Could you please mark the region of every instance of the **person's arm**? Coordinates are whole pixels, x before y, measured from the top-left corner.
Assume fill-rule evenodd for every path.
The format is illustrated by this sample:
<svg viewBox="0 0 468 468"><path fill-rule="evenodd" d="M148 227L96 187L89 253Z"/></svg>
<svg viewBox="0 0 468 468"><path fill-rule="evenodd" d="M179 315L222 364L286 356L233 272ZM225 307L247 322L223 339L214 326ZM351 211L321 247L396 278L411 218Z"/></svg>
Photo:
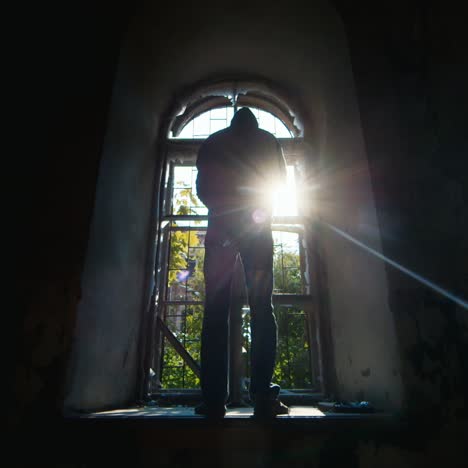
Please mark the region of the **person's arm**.
<svg viewBox="0 0 468 468"><path fill-rule="evenodd" d="M201 146L198 153L197 158L196 164L197 172L196 185L197 195L200 200L209 208L211 204L210 195L210 191L207 183L207 179L209 179L209 174L206 173L209 172L209 165L210 163L206 148L206 141Z"/></svg>

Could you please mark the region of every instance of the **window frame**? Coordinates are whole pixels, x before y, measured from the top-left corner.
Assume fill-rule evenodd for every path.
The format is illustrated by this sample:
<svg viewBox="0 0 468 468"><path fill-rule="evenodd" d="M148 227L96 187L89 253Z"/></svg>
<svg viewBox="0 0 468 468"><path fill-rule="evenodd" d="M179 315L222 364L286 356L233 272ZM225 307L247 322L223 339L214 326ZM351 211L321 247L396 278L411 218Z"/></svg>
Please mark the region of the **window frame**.
<svg viewBox="0 0 468 468"><path fill-rule="evenodd" d="M193 221L207 220L207 215L175 215L171 213L172 197L174 186L174 166L195 166L198 149L204 141L203 139L190 139L168 138L165 143L165 158L163 170L162 199L162 208L161 215L158 220L160 234L157 240L161 245L155 250L160 253L157 259L157 273L158 293L155 305L156 317L156 330L153 338L155 346L151 365L159 378L161 374L164 340L161 319L161 311L169 304L164 302L168 268L164 268L169 259L169 252L168 233L173 229L192 229L188 227L170 227L173 221ZM310 263L312 257L308 243L307 225L303 216L299 212L298 216L288 216L274 217L272 226L272 230L291 229L299 234L300 261L302 281L304 286L303 294L273 294L273 303L276 307L280 306L301 307L306 315L306 322L308 326L306 332L309 343L309 357L311 378L315 385L306 391L310 393L319 394L323 393L323 381L317 305L315 300L311 293L310 276ZM279 138L287 163L296 167L300 166L304 161L302 138ZM198 364L188 356L185 363L194 370ZM153 391L170 392L177 391L174 389L152 388ZM201 301L195 305L204 305Z"/></svg>

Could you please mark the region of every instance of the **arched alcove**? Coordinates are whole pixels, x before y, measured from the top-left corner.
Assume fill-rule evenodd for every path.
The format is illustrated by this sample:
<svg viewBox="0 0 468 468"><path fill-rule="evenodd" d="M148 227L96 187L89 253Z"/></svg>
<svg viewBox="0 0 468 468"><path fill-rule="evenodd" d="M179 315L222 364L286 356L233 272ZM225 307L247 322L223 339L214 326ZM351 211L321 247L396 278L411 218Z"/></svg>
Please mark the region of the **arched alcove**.
<svg viewBox="0 0 468 468"><path fill-rule="evenodd" d="M270 113L283 122L293 136L302 136L303 124L297 110L293 110L292 106L281 87L269 81L255 77L246 77L239 76L202 83L198 83L182 91L169 112L173 116L170 122L170 126L173 136L177 137L184 126L190 121L209 109L233 105L257 108Z"/></svg>
<svg viewBox="0 0 468 468"><path fill-rule="evenodd" d="M160 143L177 117L189 112L178 124L200 112L207 99L223 99L224 94L197 95L197 84L207 82L225 89L226 77L261 77L264 83L278 83L282 91L272 92L264 85L242 94L252 102L261 98L302 136L307 160L306 174L310 182L310 190L301 195L316 200L308 213L311 220L320 219L366 241L380 251L380 238L367 159L363 142L344 28L335 10L325 1L311 2L307 15L290 4L287 12L279 5L268 5L268 16L240 10L211 22L206 18L216 16L216 11L191 10L189 16L180 4L163 17L149 1L139 12L124 41L114 88L107 133L99 173L95 204L82 283L82 296L79 307L65 404L67 408L82 410L122 406L138 398L144 373L144 331L151 295L156 230L155 224L164 148ZM334 393L344 398L366 398L385 408L398 408L402 400L398 352L393 321L387 301L387 280L384 265L327 230L317 229L315 235L320 244L320 259L326 269L327 291L323 290L321 300L327 304L327 315L322 318L332 332L324 362L328 366ZM300 127L284 105L284 96L299 104L302 113Z"/></svg>

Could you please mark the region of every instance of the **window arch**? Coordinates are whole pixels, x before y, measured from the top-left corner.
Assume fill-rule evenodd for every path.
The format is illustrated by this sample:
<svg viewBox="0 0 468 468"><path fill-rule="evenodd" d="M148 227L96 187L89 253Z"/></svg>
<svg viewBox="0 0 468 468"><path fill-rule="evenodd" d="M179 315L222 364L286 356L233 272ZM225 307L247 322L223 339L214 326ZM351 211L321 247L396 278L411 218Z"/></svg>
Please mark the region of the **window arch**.
<svg viewBox="0 0 468 468"><path fill-rule="evenodd" d="M295 100L289 92L276 83L261 78L244 76L245 77L228 77L221 79L200 82L181 90L174 100L168 114L168 118L165 123L165 134L170 138L177 137L190 121L207 111L225 108L237 109L243 107L264 111L279 120L288 130L291 136L295 138L302 137L304 128L304 116L301 103Z"/></svg>

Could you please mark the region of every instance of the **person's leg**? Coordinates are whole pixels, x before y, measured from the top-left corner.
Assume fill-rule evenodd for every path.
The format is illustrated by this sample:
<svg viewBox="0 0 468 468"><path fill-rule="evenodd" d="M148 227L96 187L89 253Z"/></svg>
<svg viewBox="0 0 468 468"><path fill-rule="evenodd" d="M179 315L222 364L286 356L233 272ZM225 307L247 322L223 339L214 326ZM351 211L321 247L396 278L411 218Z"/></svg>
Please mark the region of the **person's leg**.
<svg viewBox="0 0 468 468"><path fill-rule="evenodd" d="M277 326L272 307L273 273L273 244L271 230L251 235L241 248L241 254L244 267L248 293L251 317L251 335L252 339L251 354L251 381L250 390L251 396L269 394L275 362L277 341Z"/></svg>
<svg viewBox="0 0 468 468"><path fill-rule="evenodd" d="M216 413L223 412L227 396L228 368L228 321L230 302L230 291L234 267L237 255L235 248L221 239L216 230L209 228L205 242L205 258L204 262L205 284L205 305L201 341L201 384L203 401L206 408Z"/></svg>
<svg viewBox="0 0 468 468"><path fill-rule="evenodd" d="M277 342L277 325L272 306L273 276L273 243L271 230L255 234L240 250L245 270L251 316L251 335L252 339L251 354L251 377L250 394L254 404L254 416L262 418L274 417L279 414L289 414L288 406L283 405L278 398L280 386L271 383L275 365Z"/></svg>

